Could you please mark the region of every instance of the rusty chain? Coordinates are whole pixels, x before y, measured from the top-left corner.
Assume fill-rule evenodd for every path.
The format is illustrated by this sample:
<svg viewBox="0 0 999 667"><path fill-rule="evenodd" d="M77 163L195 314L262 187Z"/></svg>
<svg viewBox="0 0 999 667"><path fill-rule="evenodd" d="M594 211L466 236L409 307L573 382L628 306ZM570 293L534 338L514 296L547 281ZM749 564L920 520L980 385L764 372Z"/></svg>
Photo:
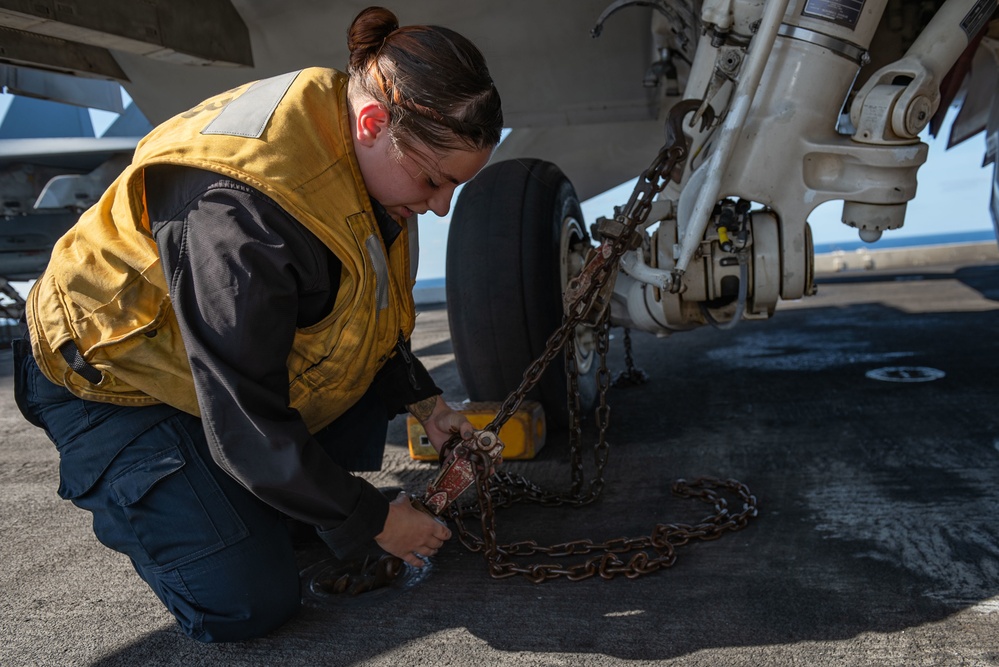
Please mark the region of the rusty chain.
<svg viewBox="0 0 999 667"><path fill-rule="evenodd" d="M610 410L605 397L611 382L606 362L610 325L606 309L599 304L601 290L613 276L622 255L631 248L638 228L648 219L654 197L663 190L675 171L686 160L687 146L682 130L683 117L701 106L700 100L685 100L672 107L667 125L667 141L653 162L640 178L626 206L616 214L613 235L607 235L580 274L570 282L565 295L566 310L562 325L549 336L544 353L526 369L520 386L507 397L486 430L496 434L510 418L559 353L565 354L568 401L571 479L570 492L563 494L546 491L522 476L503 472L492 472L492 462L486 454L474 450L469 455L475 469L478 507L452 505L447 511L465 548L483 554L495 579L521 575L536 583L563 576L572 581L598 576L609 579L621 574L631 579L674 565L677 548L693 540L714 540L728 531L740 530L758 513L756 499L745 485L732 479L701 478L691 481L677 480L671 491L681 497L697 499L713 506L715 512L696 524L657 524L649 535L636 538L618 538L599 543L585 538L545 547L529 540L500 545L496 535L495 510L521 501L548 506L583 506L599 499L605 483L603 473L609 457L609 445L606 439ZM586 486L582 449L580 405L574 331L596 311L602 311L596 316L597 350L600 361L597 373L599 403L595 409L595 422L598 434L594 449L595 475ZM538 555L555 558L592 555L579 563L565 566L553 563L518 564L513 558ZM740 512L730 512L723 490L739 497L743 506ZM478 517L481 535L472 534L465 520ZM713 121L714 113L709 106L702 118L705 127ZM444 454L458 442L455 438L445 446Z"/></svg>
<svg viewBox="0 0 999 667"><path fill-rule="evenodd" d="M635 365L632 353L632 344L629 328L624 328L623 333L625 360L625 365L626 369L617 374L612 381L611 386L615 387L631 385L638 385L646 383L648 379L647 374Z"/></svg>

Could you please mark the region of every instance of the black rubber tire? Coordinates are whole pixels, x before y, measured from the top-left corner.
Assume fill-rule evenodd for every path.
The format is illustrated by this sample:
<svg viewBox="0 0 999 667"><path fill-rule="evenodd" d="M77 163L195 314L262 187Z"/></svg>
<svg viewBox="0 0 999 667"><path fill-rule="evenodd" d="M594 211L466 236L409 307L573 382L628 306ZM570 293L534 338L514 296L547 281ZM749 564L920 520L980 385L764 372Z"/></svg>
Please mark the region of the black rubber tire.
<svg viewBox="0 0 999 667"><path fill-rule="evenodd" d="M486 168L461 190L451 219L446 256L446 292L451 336L458 372L471 401L501 401L521 383L525 369L545 350L547 339L562 322L562 289L560 273L560 237L567 215L582 223L582 212L572 184L555 164L535 159L501 161ZM564 358L560 353L528 397L542 403L550 427L563 427L568 423ZM596 402L596 362L579 377L581 404L585 415Z"/></svg>

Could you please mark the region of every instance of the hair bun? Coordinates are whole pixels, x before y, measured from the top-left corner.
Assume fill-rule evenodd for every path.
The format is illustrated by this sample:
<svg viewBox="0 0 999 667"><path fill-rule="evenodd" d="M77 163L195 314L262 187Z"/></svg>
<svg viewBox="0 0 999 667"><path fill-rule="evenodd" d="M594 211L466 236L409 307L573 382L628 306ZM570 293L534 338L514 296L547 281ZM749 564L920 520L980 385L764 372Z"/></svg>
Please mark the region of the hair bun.
<svg viewBox="0 0 999 667"><path fill-rule="evenodd" d="M449 150L491 149L500 141L502 127L502 115L500 99L479 49L466 38L451 29L432 25L409 25L400 28L395 13L381 7L369 7L358 14L348 30L348 46L350 50L348 96L352 104L373 101L385 106L390 115L389 130L393 144L415 151L426 150L441 152Z"/></svg>
<svg viewBox="0 0 999 667"><path fill-rule="evenodd" d="M362 10L356 17L348 30L347 45L350 53L348 70L352 71L366 68L368 61L381 47L384 42L393 32L399 28L398 20L394 13L382 7L373 6Z"/></svg>

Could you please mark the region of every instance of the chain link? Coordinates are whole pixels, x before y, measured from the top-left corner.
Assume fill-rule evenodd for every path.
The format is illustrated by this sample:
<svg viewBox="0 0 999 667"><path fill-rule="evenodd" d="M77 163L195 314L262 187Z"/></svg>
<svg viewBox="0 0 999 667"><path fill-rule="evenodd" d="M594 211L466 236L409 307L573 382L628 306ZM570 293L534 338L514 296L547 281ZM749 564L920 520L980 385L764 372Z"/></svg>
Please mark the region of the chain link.
<svg viewBox="0 0 999 667"><path fill-rule="evenodd" d="M648 375L641 369L635 365L632 353L632 342L629 328L624 328L623 332L625 359L625 370L617 374L612 381L611 386L616 387L631 385L638 385L645 384L648 380Z"/></svg>
<svg viewBox="0 0 999 667"><path fill-rule="evenodd" d="M677 167L686 159L687 148L681 125L685 115L700 108L700 100L684 100L673 107L667 126L667 141L649 168L644 172L624 209L615 216L620 232L612 238L606 238L583 270L571 283L566 293L566 307L562 325L549 336L544 353L527 368L520 385L507 397L486 429L498 434L559 353L564 353L568 399L571 487L567 494L546 491L522 476L503 472L491 472L493 462L484 453L473 451L469 456L475 470L478 506L451 506L446 514L454 523L461 543L471 551L483 553L492 577L500 579L520 575L536 583L559 577L575 581L598 576L607 579L620 575L633 579L674 565L677 548L694 540L715 540L726 532L742 529L758 513L757 502L747 487L738 481L703 477L690 482L679 480L671 488L677 496L699 500L714 507L714 513L696 524L657 524L649 535L636 538L618 538L602 542L583 539L543 547L532 540L501 544L496 537L495 510L525 501L545 506L584 506L598 499L605 485L603 473L610 454L606 437L611 413L606 398L611 382L606 362L610 326L607 311L597 306L600 289L608 282L639 228L648 218L654 197L663 190ZM595 311L600 312L595 326L599 364L596 375L599 401L594 413L598 434L594 449L595 473L587 488L583 460L575 329ZM542 555L551 559L593 555L571 566L552 563L518 564L515 557ZM741 500L742 509L733 515L722 492L728 492ZM476 536L465 522L478 517L481 532ZM705 125L713 121L713 112L709 106L702 119ZM631 370L630 338L626 336L626 353Z"/></svg>

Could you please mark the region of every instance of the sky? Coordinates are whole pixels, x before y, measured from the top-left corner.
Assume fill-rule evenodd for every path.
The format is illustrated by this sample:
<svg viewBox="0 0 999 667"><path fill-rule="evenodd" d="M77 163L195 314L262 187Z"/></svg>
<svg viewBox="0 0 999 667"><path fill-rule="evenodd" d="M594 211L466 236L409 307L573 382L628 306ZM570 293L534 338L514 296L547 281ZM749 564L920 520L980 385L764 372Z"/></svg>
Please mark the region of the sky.
<svg viewBox="0 0 999 667"><path fill-rule="evenodd" d="M925 134L920 138L929 145L927 162L918 170L916 197L909 202L903 228L885 232L880 242L869 246L875 250L881 243L899 239L913 239L914 245L921 236L962 232L985 232L993 230L989 207L993 166L982 167L985 145L984 132L946 151L951 124L956 113L952 108L936 139ZM450 216L442 217L430 214L420 216L420 261L417 280L425 280L445 277L445 255ZM817 207L809 217L815 246L858 241L857 230L841 223L842 201L831 201ZM633 180L581 203L587 229L598 216L612 216L614 206L626 203L635 184Z"/></svg>

